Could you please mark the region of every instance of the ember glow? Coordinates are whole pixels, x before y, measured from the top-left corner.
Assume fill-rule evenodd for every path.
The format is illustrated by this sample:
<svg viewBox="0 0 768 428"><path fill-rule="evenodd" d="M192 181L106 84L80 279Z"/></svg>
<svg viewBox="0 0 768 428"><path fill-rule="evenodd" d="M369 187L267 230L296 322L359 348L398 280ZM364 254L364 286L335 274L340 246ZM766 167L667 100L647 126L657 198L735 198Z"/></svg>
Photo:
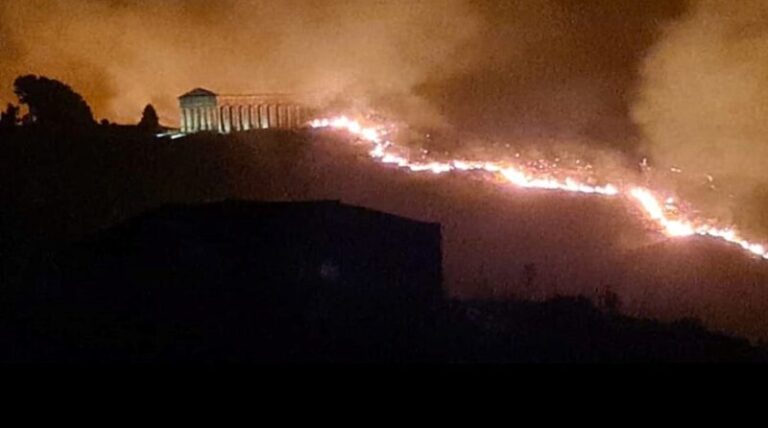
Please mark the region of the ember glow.
<svg viewBox="0 0 768 428"><path fill-rule="evenodd" d="M632 185L605 184L599 185L583 182L571 177L559 178L517 165L511 165L506 163L457 159L446 161L413 161L396 149L395 144L387 139L387 127L374 125L366 126L357 121L344 116L324 119L315 119L309 123L310 127L317 129L327 128L346 132L374 146L369 152L371 157L385 164L389 164L417 173L444 174L454 172L482 172L497 180L520 188L545 190L596 195L606 197L620 197L633 205L659 230L670 238L688 237L696 235L716 239L739 246L750 253L768 260L768 250L765 246L743 239L732 227L720 227L703 220L688 218L677 211L674 196L661 197L649 189Z"/></svg>

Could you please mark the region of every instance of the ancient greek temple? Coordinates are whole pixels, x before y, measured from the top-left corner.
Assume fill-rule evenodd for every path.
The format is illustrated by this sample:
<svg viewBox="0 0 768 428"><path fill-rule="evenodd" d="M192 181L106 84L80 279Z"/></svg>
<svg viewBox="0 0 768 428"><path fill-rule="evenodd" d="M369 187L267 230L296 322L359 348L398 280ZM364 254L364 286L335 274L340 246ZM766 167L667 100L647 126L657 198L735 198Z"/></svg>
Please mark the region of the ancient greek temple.
<svg viewBox="0 0 768 428"><path fill-rule="evenodd" d="M181 118L181 133L193 133L203 131L211 131L223 133L271 128L286 129L297 128L303 125L305 121L309 119L308 109L299 102L295 96L285 94L220 95L205 89L197 88L179 97Z"/></svg>

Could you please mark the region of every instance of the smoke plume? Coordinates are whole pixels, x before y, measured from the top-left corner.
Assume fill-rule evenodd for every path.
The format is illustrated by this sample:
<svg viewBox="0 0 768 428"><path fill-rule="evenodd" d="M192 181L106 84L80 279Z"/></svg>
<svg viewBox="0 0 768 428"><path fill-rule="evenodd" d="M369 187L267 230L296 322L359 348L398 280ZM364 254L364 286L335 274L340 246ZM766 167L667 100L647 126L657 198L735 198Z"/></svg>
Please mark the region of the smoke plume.
<svg viewBox="0 0 768 428"><path fill-rule="evenodd" d="M768 218L762 213L768 194L768 168L764 165L768 155L768 3L758 0L720 1L703 0L694 2L683 17L666 28L664 35L649 54L643 66L643 79L639 99L633 110L633 116L641 128L650 154L660 166L680 168L688 179L680 188L707 204L720 215L730 215L734 221L753 229L768 227Z"/></svg>
<svg viewBox="0 0 768 428"><path fill-rule="evenodd" d="M223 93L284 91L310 93L327 102L338 100L395 111L411 123L450 124L486 139L583 138L625 148L634 145L634 130L628 108L641 59L656 40L659 23L675 18L685 9L683 0L653 3L630 0L346 0L217 0L6 0L0 6L0 100L13 100L10 84L18 74L36 73L63 80L85 96L99 118L135 123L147 101L156 105L163 123L177 124L176 96L199 85Z"/></svg>
<svg viewBox="0 0 768 428"><path fill-rule="evenodd" d="M278 92L304 92L327 98L346 93L355 93L372 99L384 95L405 98L411 87L436 71L448 76L456 62L449 61L455 47L474 31L474 19L462 2L450 0L426 1L390 1L386 2L309 0L304 1L190 0L11 0L0 4L0 39L4 52L0 64L3 98L12 99L10 84L16 75L27 73L43 74L68 82L89 100L98 116L123 121L137 121L143 104L155 103L166 122L176 122L177 109L175 97L194 87L203 86L222 93Z"/></svg>

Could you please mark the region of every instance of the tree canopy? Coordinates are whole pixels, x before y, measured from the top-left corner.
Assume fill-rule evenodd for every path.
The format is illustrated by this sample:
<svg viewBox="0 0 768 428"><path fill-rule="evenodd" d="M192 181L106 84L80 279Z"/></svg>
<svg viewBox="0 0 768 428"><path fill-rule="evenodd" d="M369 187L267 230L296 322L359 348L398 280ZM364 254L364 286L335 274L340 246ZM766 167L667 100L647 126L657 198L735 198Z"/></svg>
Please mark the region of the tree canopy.
<svg viewBox="0 0 768 428"><path fill-rule="evenodd" d="M70 127L85 127L94 125L95 123L91 109L81 95L77 93L69 86L59 81L42 76L26 75L17 78L14 83L14 91L22 104L26 104L29 110L29 122L47 126Z"/></svg>
<svg viewBox="0 0 768 428"><path fill-rule="evenodd" d="M0 130L12 128L17 125L19 120L18 117L19 108L14 105L9 103L5 111L0 114Z"/></svg>
<svg viewBox="0 0 768 428"><path fill-rule="evenodd" d="M141 121L139 122L138 127L143 130L154 132L158 131L160 127L159 120L158 116L154 107L149 103L144 109L142 115Z"/></svg>

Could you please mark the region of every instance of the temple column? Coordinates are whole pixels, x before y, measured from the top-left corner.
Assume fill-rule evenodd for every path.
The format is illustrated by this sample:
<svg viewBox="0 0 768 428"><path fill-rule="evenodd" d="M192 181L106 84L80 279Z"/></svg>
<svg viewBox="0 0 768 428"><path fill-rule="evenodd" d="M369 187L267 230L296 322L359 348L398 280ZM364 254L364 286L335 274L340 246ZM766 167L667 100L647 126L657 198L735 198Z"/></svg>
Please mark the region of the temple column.
<svg viewBox="0 0 768 428"><path fill-rule="evenodd" d="M293 124L292 105L289 104L284 106L285 118L285 127L289 129L293 127Z"/></svg>
<svg viewBox="0 0 768 428"><path fill-rule="evenodd" d="M186 109L181 108L180 123L180 130L182 133L186 133Z"/></svg>
<svg viewBox="0 0 768 428"><path fill-rule="evenodd" d="M286 128L290 129L293 128L293 122L292 105L286 105L285 108Z"/></svg>
<svg viewBox="0 0 768 428"><path fill-rule="evenodd" d="M264 104L263 104L259 106L260 110L260 118L261 128L266 130L269 126L268 121L269 123L268 114L269 114L268 109L268 105Z"/></svg>
<svg viewBox="0 0 768 428"><path fill-rule="evenodd" d="M280 104L275 104L274 107L275 122L275 126L274 127L279 129L281 126Z"/></svg>

